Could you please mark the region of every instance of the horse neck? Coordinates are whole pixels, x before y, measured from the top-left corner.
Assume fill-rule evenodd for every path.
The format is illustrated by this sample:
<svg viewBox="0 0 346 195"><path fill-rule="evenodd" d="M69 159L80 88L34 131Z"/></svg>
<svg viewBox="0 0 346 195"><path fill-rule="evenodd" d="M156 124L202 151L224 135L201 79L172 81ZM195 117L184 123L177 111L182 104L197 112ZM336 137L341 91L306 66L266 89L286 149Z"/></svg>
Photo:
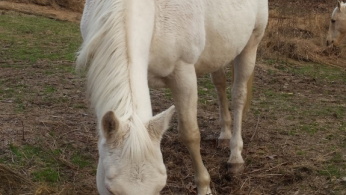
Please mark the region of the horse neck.
<svg viewBox="0 0 346 195"><path fill-rule="evenodd" d="M138 113L139 117L145 121L150 119L152 115L150 97L148 83L148 67L150 51L150 47L151 43L154 26L155 4L153 0L127 0L125 6L127 11L124 15L127 24L125 28L126 33L127 47L130 71L130 80L132 88L133 98L139 103L136 106Z"/></svg>
<svg viewBox="0 0 346 195"><path fill-rule="evenodd" d="M95 107L98 118L102 118L103 114L110 110L114 111L117 117L121 120L128 120L136 114L143 122L149 120L152 115L150 98L147 77L148 61L150 42L141 41L144 33L139 27L145 26L144 24L138 25L141 21L137 21L138 17L132 17L131 13L137 13L138 7L130 9L128 1L118 0L106 0L95 4L86 29L85 38L77 60L77 68L89 65L88 78L88 88L91 99L91 104Z"/></svg>
<svg viewBox="0 0 346 195"><path fill-rule="evenodd" d="M151 102L147 80L147 73L146 66L135 66L125 63L123 64L119 63L124 67L111 67L113 66L106 67L102 70L96 71L98 68L101 69L101 67L95 67L91 70L89 70L88 81L88 89L91 99L92 104L95 108L98 118L101 119L105 112L112 110L120 120L128 120L134 116L132 115L137 115L143 122L148 121L152 116Z"/></svg>
<svg viewBox="0 0 346 195"><path fill-rule="evenodd" d="M130 64L131 69L129 74L129 78L131 90L131 95L133 103L133 108L135 112L139 117L142 121L149 121L152 116L152 110L150 96L148 82L147 76L148 68L148 64L146 63L140 63L138 64Z"/></svg>

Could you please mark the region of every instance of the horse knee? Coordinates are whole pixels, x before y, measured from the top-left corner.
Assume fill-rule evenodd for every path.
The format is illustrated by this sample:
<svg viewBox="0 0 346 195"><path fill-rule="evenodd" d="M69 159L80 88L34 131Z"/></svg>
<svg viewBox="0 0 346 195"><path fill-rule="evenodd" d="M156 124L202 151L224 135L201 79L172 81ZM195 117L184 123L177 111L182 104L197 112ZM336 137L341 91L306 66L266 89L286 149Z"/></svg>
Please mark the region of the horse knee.
<svg viewBox="0 0 346 195"><path fill-rule="evenodd" d="M246 95L238 95L237 97L232 99L232 106L231 104L232 111L233 113L238 112L243 110L246 104Z"/></svg>
<svg viewBox="0 0 346 195"><path fill-rule="evenodd" d="M184 144L188 146L188 145L199 144L201 139L199 130L198 128L196 129L191 130L191 129L186 131L185 129L185 131L179 130L179 134L180 138Z"/></svg>

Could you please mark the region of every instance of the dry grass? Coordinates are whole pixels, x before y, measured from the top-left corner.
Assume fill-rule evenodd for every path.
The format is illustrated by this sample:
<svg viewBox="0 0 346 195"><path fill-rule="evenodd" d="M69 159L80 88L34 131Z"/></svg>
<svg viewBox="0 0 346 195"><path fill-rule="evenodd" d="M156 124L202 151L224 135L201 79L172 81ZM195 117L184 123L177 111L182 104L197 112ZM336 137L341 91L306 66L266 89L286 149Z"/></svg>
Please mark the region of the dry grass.
<svg viewBox="0 0 346 195"><path fill-rule="evenodd" d="M321 63L336 66L346 66L346 50L342 49L344 46L337 48L325 47L325 39L328 28L330 15L333 9L336 5L336 2L324 0L311 1L297 0L287 1L273 0L269 0L270 10L270 19L266 35L262 42L262 46L259 53L263 58L305 61ZM56 9L67 9L81 13L82 11L85 0L4 0L11 2L28 3L52 7ZM53 16L57 17L55 13Z"/></svg>
<svg viewBox="0 0 346 195"><path fill-rule="evenodd" d="M6 1L20 3L28 3L40 5L45 6L50 6L56 8L62 8L74 11L81 12L82 12L85 0L4 0Z"/></svg>
<svg viewBox="0 0 346 195"><path fill-rule="evenodd" d="M0 192L3 192L9 194L15 194L26 190L31 191L34 187L35 189L35 184L28 179L23 176L23 174L20 174L14 171L6 165L0 164Z"/></svg>
<svg viewBox="0 0 346 195"><path fill-rule="evenodd" d="M345 67L346 61L346 50L342 49L343 45L340 48L326 47L325 41L330 19L330 15L335 6L335 1L298 1L284 1L272 0L270 3L270 18L265 37L262 42L260 53L264 58L292 60L310 62L314 62L336 66L341 66Z"/></svg>

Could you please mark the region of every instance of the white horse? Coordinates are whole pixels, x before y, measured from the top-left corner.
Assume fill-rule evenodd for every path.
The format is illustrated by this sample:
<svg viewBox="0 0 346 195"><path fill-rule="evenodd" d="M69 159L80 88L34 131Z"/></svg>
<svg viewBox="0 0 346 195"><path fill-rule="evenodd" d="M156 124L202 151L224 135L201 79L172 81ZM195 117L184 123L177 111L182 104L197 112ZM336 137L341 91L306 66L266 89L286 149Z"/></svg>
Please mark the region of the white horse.
<svg viewBox="0 0 346 195"><path fill-rule="evenodd" d="M341 41L345 38L346 32L346 3L339 1L338 2L337 6L334 10L331 17L329 28L327 36L327 46L333 45L335 46L339 45Z"/></svg>
<svg viewBox="0 0 346 195"><path fill-rule="evenodd" d="M160 140L168 125L175 108L173 107L153 117L149 91L149 87L166 87L171 88L178 116L179 135L190 153L195 174L195 181L200 195L211 194L210 183L210 176L202 161L200 150L200 134L197 122L197 88L196 75L211 73L219 98L221 123L222 127L219 142L230 146L231 153L228 162L232 167L230 171L237 172L242 169L244 161L241 154L243 146L241 131L242 115L248 93L247 84L253 74L258 44L263 36L268 21L268 0L87 0L81 24L82 34L84 40L77 59L77 68L89 68L87 75L90 98L97 116L99 133L99 160L97 172L97 186L100 194L133 195L149 195L158 194L166 184L166 171L160 149ZM235 64L234 69L234 83L232 91L233 135L231 133L231 121L226 94L226 82L224 67L234 60Z"/></svg>

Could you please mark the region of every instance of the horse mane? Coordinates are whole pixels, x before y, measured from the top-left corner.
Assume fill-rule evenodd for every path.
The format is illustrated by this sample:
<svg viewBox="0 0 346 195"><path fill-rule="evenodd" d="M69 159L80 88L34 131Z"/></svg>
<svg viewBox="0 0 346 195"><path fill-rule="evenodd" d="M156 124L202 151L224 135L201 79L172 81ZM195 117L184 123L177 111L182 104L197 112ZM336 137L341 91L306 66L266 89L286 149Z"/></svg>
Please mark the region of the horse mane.
<svg viewBox="0 0 346 195"><path fill-rule="evenodd" d="M123 157L133 160L138 161L151 155L154 147L151 141L149 134L140 118L136 113L136 108L132 92L133 88L130 79L131 68L129 62L125 21L126 11L126 1L122 0L103 0L96 3L87 25L84 40L77 57L76 66L76 70L83 70L87 69L87 91L93 108L95 109L98 120L100 121L104 114L110 110L114 112L119 121L129 123L130 127L129 133L127 138L124 142Z"/></svg>

